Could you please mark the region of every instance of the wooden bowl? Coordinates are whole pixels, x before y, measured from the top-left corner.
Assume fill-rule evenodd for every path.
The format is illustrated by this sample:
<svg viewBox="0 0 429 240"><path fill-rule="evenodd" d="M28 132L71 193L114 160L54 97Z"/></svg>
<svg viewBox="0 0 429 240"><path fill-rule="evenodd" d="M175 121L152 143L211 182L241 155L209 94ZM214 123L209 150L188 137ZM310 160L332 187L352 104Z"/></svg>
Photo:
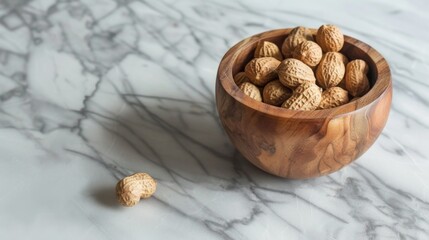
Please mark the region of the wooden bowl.
<svg viewBox="0 0 429 240"><path fill-rule="evenodd" d="M270 41L280 46L291 29L279 29L258 34L243 40L231 48L222 59L219 66L216 83L216 103L220 119L226 132L234 145L245 158L261 169L271 174L286 178L301 179L316 177L334 172L349 164L360 156L373 144L386 124L390 109L392 94L392 84L389 66L383 57L374 49L368 45L346 35L344 46L341 52L351 60L359 58L366 61L370 69L368 75L372 88L367 94L360 98L347 104L332 109L309 111L296 111L273 106L253 100L242 92L234 82L233 77L236 73L243 71L245 65L253 56L254 49L259 41L264 40Z"/></svg>

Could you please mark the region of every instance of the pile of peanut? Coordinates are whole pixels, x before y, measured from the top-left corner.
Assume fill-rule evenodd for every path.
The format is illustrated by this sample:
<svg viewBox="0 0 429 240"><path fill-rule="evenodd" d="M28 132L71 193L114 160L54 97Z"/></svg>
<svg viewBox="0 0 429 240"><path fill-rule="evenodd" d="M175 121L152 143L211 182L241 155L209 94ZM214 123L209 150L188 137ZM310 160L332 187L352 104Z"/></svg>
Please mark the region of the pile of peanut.
<svg viewBox="0 0 429 240"><path fill-rule="evenodd" d="M344 37L339 28L333 25L322 25L318 30L314 40L310 29L303 27L297 27L293 29L284 41L280 50L276 44L266 41L259 42L254 53L254 57L245 67L244 72L237 73L234 77L234 81L245 94L257 101L293 110L312 110L333 108L348 103L350 99L354 100L368 92L370 88L370 84L367 75L369 69L365 61L358 59L350 61L340 51L344 44Z"/></svg>

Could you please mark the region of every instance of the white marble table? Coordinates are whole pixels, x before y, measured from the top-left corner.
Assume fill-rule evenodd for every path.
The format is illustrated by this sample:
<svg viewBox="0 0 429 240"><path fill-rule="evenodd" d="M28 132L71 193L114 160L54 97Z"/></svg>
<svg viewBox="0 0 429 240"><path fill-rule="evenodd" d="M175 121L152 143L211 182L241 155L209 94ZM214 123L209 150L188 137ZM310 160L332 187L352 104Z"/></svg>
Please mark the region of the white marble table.
<svg viewBox="0 0 429 240"><path fill-rule="evenodd" d="M0 22L0 239L82 239L385 239L429 239L429 30L429 4L426 0L298 1L149 0L143 1L111 0L59 1L1 0ZM219 124L215 108L214 87L217 65L227 49L244 37L270 29L302 25L316 27L324 23L338 24L344 32L368 43L380 51L390 63L394 82L394 96L392 110L386 128L371 149L353 164L332 175L305 181L284 180L266 174L249 164L235 151ZM158 180L158 190L153 198L140 202L135 208L125 208L117 205L114 189L117 180L128 174L139 171L148 172Z"/></svg>

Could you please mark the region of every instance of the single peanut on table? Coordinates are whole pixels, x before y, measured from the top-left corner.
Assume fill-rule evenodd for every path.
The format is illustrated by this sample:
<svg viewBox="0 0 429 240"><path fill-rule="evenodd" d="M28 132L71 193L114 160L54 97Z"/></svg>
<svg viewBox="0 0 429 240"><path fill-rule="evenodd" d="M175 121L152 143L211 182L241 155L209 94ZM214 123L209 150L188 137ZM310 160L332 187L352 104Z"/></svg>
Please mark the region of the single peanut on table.
<svg viewBox="0 0 429 240"><path fill-rule="evenodd" d="M139 202L141 198L149 198L156 190L156 182L151 176L146 173L135 173L135 174L128 176L118 182L116 186L116 192L118 199L119 203L125 206L130 207L135 205Z"/></svg>

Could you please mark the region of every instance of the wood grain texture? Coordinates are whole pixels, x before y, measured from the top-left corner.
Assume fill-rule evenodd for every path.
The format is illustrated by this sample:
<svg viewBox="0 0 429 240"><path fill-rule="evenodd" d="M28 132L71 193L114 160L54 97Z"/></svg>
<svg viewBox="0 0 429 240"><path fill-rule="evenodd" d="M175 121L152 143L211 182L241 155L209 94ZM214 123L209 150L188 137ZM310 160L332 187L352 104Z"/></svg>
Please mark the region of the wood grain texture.
<svg viewBox="0 0 429 240"><path fill-rule="evenodd" d="M359 40L346 36L344 46L341 52L351 60L356 59L362 59L366 61L370 68L368 75L372 88L367 94L357 100L336 108L311 111L299 111L284 109L255 101L241 92L233 80L233 76L244 69L245 64L252 58L254 49L259 41L264 40L273 42L280 46L291 29L279 29L255 35L240 42L231 48L224 56L219 66L216 84L216 101L220 119L226 132L235 146L242 155L256 166L269 173L286 178L302 179L322 176L336 171L349 164L360 156L373 144L386 124L390 109L392 94L392 86L389 66L383 57L374 49Z"/></svg>

